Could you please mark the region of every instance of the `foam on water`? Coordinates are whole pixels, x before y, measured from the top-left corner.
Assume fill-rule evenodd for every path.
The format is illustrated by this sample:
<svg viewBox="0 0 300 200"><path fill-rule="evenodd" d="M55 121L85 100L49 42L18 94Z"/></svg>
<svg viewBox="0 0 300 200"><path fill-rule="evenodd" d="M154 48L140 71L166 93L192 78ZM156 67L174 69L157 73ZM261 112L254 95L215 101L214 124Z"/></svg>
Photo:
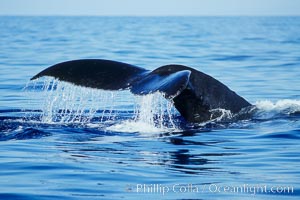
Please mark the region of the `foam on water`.
<svg viewBox="0 0 300 200"><path fill-rule="evenodd" d="M298 113L300 112L300 100L282 99L284 100L279 100L275 102L268 100L257 101L255 104L255 105L258 109L258 110L255 115L255 117L265 119L270 119L280 115L289 115L293 114Z"/></svg>
<svg viewBox="0 0 300 200"><path fill-rule="evenodd" d="M277 102L273 102L269 100L257 101L255 104L258 108L267 111L276 111L280 112L287 111L290 113L300 111L300 100L297 100L286 99L282 100L278 100Z"/></svg>

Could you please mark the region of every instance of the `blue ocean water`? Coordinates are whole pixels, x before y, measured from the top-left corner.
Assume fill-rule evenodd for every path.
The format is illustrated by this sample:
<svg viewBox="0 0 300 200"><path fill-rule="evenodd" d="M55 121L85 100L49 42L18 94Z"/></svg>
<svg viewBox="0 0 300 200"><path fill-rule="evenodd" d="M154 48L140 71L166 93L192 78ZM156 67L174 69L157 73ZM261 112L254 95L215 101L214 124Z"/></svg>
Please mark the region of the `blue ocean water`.
<svg viewBox="0 0 300 200"><path fill-rule="evenodd" d="M0 193L0 199L219 199L223 198L236 199L300 199L300 153L300 17L0 17ZM157 94L144 97L136 97L128 92L116 92L102 91L78 87L48 79L29 82L31 77L46 67L63 61L83 58L97 58L121 61L149 69L153 69L166 64L176 63L193 67L216 78L258 107L258 111L252 119L229 123L208 123L202 126L182 127L177 119L178 115L172 106Z"/></svg>

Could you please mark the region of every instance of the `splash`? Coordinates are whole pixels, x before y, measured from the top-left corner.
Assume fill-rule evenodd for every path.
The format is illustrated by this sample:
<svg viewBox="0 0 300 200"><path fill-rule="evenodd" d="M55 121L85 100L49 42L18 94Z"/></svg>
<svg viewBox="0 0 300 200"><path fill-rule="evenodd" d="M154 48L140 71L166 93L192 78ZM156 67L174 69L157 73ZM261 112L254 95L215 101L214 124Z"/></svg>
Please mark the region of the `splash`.
<svg viewBox="0 0 300 200"><path fill-rule="evenodd" d="M41 81L39 80L31 82L27 85L25 90L29 96L30 102L36 101L41 111L39 118L40 123L55 124L72 124L89 125L93 126L97 125L101 126L105 123L107 131L130 132L162 132L176 130L176 123L172 116L176 115L176 111L171 102L167 101L161 94L157 93L144 96L134 96L127 91L107 91L83 87L77 86L51 78L46 78Z"/></svg>
<svg viewBox="0 0 300 200"><path fill-rule="evenodd" d="M272 111L272 110L281 112L284 111L291 113L294 112L300 111L300 100L299 100L283 99L285 100L280 100L276 102L274 102L267 100L259 101L254 104L258 107L257 108L267 111Z"/></svg>
<svg viewBox="0 0 300 200"><path fill-rule="evenodd" d="M211 119L207 122L221 122L221 121L230 119L234 116L233 115L230 110L222 109L223 108L218 108L216 109L212 109L209 111L213 114L211 114Z"/></svg>
<svg viewBox="0 0 300 200"><path fill-rule="evenodd" d="M138 96L137 99L138 103L134 104L137 105L136 112L136 117L135 121L138 121L143 123L152 124L159 128L168 127L175 128L175 124L173 119L173 115L176 111L176 110L171 102L166 100L161 93L156 93L143 96Z"/></svg>
<svg viewBox="0 0 300 200"><path fill-rule="evenodd" d="M268 119L273 118L277 116L284 115L291 115L300 112L300 100L285 99L283 100L278 100L277 102L273 102L269 100L257 101L255 104L258 110L255 117L264 119Z"/></svg>
<svg viewBox="0 0 300 200"><path fill-rule="evenodd" d="M159 93L153 93L155 94L150 94L143 96L136 96L135 110L135 114L134 119L125 121L119 124L114 125L107 128L107 130L111 131L126 132L153 133L172 132L176 132L180 130L176 125L176 121L173 117L177 115L177 112L172 103L163 98L163 95Z"/></svg>
<svg viewBox="0 0 300 200"><path fill-rule="evenodd" d="M228 110L223 109L219 108L210 110L212 114L210 120L198 124L203 126L207 124L214 123L219 123L220 126L223 123L230 122L234 122L245 119L247 120L252 119L257 120L271 120L281 118L281 119L286 118L292 117L300 114L300 100L285 99L283 100L279 100L275 102L268 100L257 101L254 106L243 109L237 114L233 114Z"/></svg>

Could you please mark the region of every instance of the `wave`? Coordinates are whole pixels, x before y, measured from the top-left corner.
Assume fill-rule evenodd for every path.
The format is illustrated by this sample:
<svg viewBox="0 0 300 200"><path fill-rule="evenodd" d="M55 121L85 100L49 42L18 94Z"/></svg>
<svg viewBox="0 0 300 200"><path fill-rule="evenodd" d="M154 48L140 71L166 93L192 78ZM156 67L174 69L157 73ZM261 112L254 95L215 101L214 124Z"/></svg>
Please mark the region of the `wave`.
<svg viewBox="0 0 300 200"><path fill-rule="evenodd" d="M4 123L2 122L0 122L0 128L1 132L0 137L0 141L2 141L13 140L13 139L17 140L36 139L48 136L52 135L51 134L51 133L40 130L37 128L33 128L25 124L14 122L8 121Z"/></svg>

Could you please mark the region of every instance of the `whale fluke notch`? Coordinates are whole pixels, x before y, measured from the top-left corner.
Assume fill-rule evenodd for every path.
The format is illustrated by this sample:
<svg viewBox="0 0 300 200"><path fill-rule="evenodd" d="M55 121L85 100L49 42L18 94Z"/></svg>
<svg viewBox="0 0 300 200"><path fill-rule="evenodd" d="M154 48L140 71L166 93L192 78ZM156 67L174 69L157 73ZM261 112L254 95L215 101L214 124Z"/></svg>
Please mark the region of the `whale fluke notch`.
<svg viewBox="0 0 300 200"><path fill-rule="evenodd" d="M129 89L133 94L140 95L144 95L156 92L161 92L165 97L173 102L175 107L187 122L197 123L207 121L219 116L213 110L220 109L230 110L234 114L238 113L244 108L251 106L251 104L231 90L226 86L212 77L206 74L189 67L181 65L169 65L163 66L151 71L132 65L120 62L98 59L85 59L83 60L76 60L60 63L47 68L30 79L33 80L43 76L49 76L54 77L60 80L72 83L76 85L106 90L118 90Z"/></svg>

